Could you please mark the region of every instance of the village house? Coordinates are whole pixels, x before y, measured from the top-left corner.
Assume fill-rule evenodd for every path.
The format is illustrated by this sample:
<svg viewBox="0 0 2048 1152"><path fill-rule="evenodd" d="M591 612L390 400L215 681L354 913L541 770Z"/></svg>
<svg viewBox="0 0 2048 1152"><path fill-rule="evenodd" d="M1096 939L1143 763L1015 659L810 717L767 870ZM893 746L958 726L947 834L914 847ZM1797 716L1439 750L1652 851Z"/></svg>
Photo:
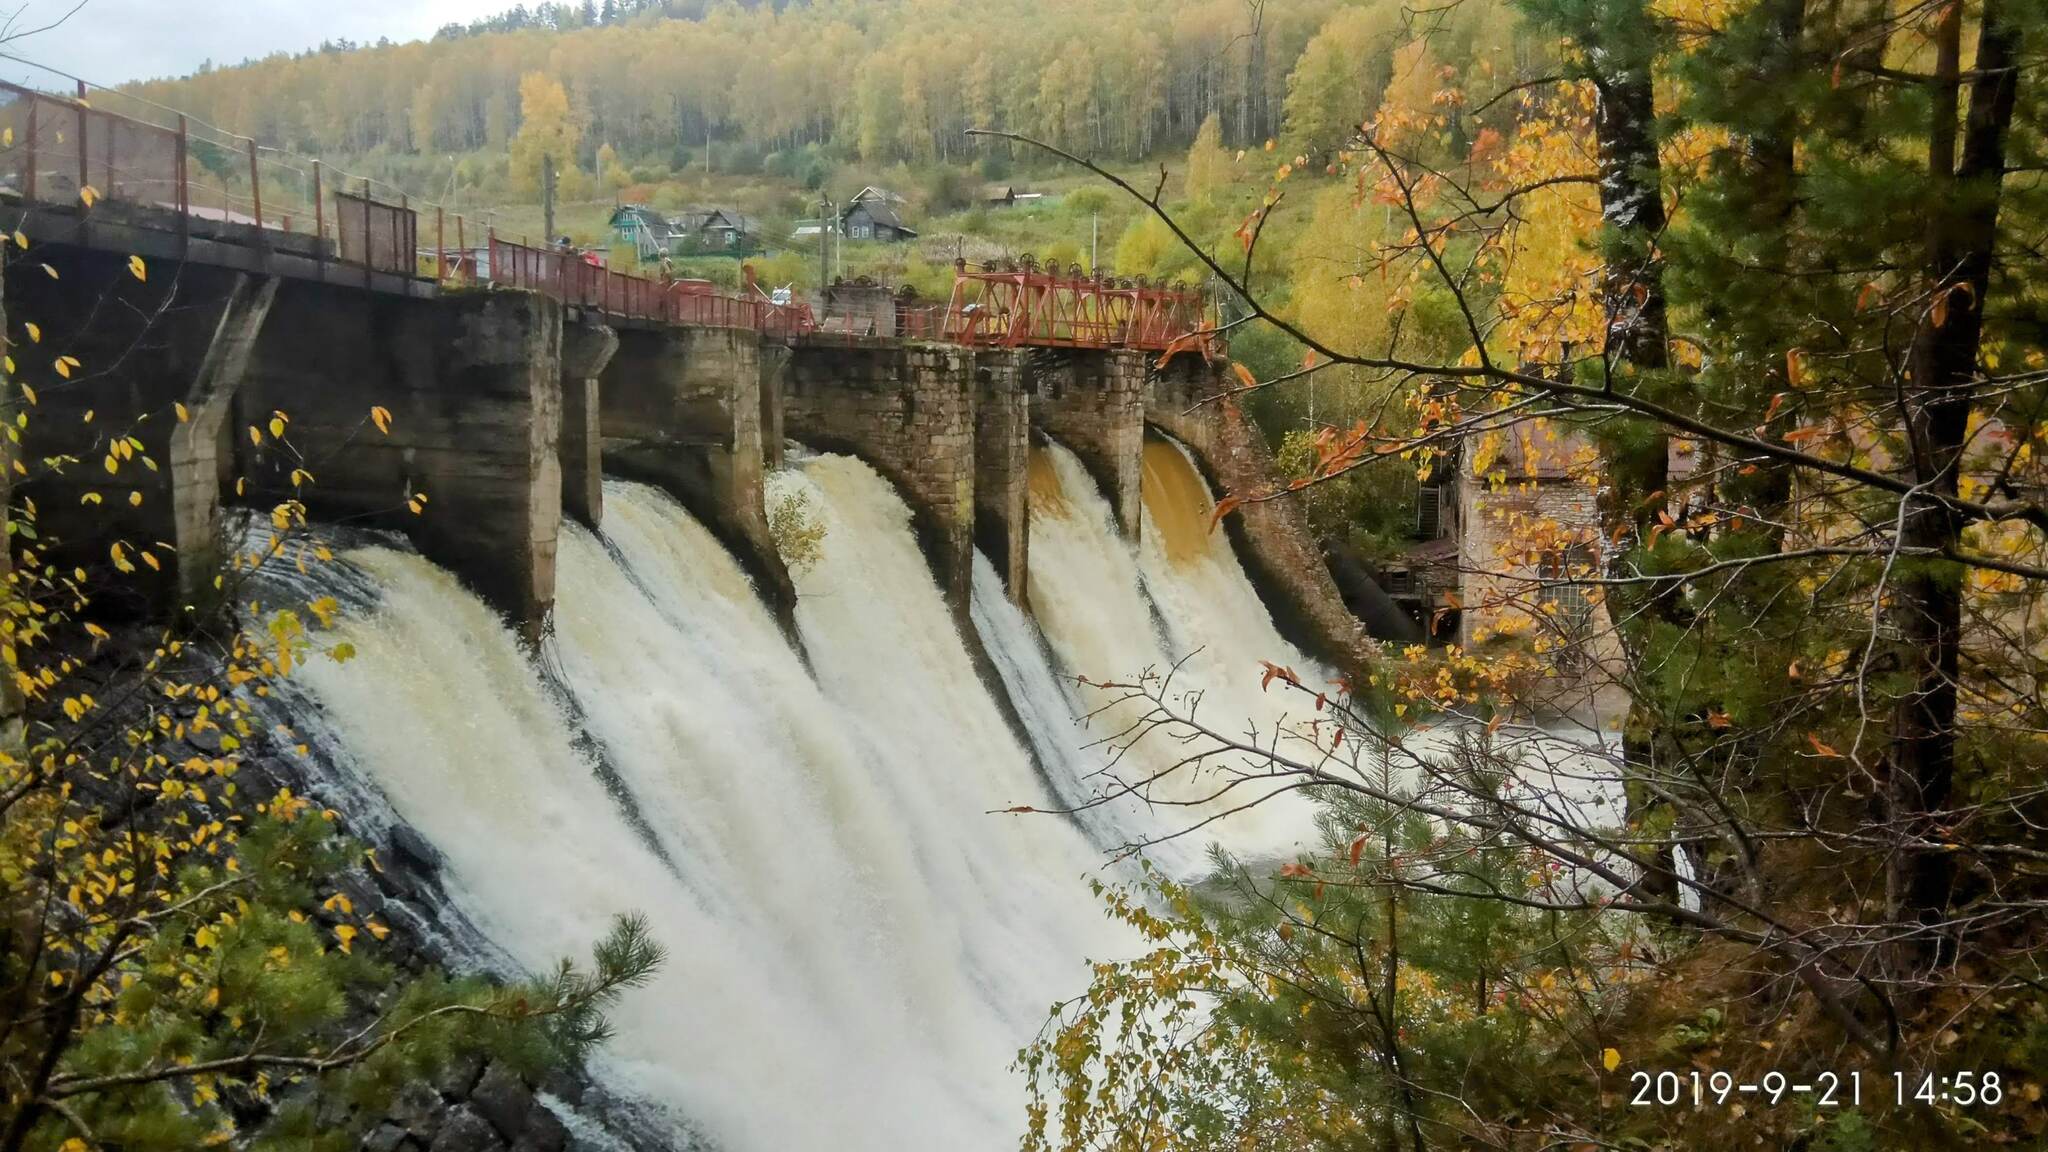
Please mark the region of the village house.
<svg viewBox="0 0 2048 1152"><path fill-rule="evenodd" d="M873 186L862 189L848 204L839 218L841 234L853 240L878 240L886 242L899 242L915 238L917 233L903 222L899 210L903 198Z"/></svg>
<svg viewBox="0 0 2048 1152"><path fill-rule="evenodd" d="M749 254L760 251L761 222L734 209L722 207L692 209L670 218L645 205L620 205L610 219L614 247L632 247L641 263L651 263L665 256L700 254Z"/></svg>
<svg viewBox="0 0 2048 1152"><path fill-rule="evenodd" d="M673 252L678 241L676 225L648 206L628 204L617 206L610 219L614 247L631 247L641 262L653 262Z"/></svg>
<svg viewBox="0 0 2048 1152"><path fill-rule="evenodd" d="M757 250L763 230L759 221L730 208L712 207L687 211L672 221L680 250L687 253L749 253Z"/></svg>

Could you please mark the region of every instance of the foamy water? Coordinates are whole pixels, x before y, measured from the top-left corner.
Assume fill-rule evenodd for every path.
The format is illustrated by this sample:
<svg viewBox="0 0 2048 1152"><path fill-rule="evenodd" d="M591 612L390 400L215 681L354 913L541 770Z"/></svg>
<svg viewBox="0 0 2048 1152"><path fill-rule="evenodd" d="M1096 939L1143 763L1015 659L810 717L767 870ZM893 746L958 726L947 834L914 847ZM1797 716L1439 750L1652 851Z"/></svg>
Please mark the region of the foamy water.
<svg viewBox="0 0 2048 1152"><path fill-rule="evenodd" d="M1022 1127L1022 1090L1008 1066L1055 1000L1086 987L1088 959L1132 955L1142 943L1105 919L1084 878L1117 875L1108 850L1166 835L1213 810L1125 799L1101 806L1105 719L1065 674L1124 678L1188 655L1180 688L1198 693L1203 719L1269 731L1285 710L1258 686L1260 659L1310 667L1280 640L1219 536L1200 549L1132 550L1072 456L1055 447L1034 463L1031 580L1037 624L1010 604L985 559L975 566L973 626L1030 738L1022 743L984 684L916 544L903 500L868 466L841 456L815 456L771 477L771 498L801 492L826 530L817 563L794 572L803 658L792 649L733 558L670 498L644 486L607 482L605 532L564 528L553 635L535 662L498 617L446 573L408 552L374 546L347 554L378 599L340 624L357 658L308 666L297 687L316 704L335 759L443 853L451 900L512 963L532 970L584 955L620 912L641 911L671 958L653 983L628 995L595 1070L610 1089L664 1107L675 1123L732 1152L1010 1148ZM1307 805L1292 797L1154 849L1168 867L1192 875L1212 838L1245 852L1280 852L1314 839ZM1173 754L1144 741L1114 770L1161 770ZM1217 775L1150 788L1154 800L1198 795ZM1159 514L1207 516L1184 482ZM1078 818L1006 814L1005 809L1088 806Z"/></svg>

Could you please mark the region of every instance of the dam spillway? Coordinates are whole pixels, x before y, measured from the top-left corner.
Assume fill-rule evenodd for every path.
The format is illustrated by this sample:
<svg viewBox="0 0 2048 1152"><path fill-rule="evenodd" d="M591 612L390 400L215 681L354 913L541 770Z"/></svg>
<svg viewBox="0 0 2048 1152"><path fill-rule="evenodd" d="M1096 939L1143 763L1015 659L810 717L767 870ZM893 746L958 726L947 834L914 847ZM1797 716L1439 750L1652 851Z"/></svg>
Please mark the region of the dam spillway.
<svg viewBox="0 0 2048 1152"><path fill-rule="evenodd" d="M586 950L614 914L642 911L672 958L653 984L630 994L595 1071L601 1084L716 1148L993 1149L1011 1145L1021 1122L1021 1090L1007 1066L1054 1001L1085 986L1088 959L1131 956L1142 944L1105 919L1085 881L1129 877L1117 851L1189 824L1189 809L1132 795L1102 805L1106 723L1076 675L1100 682L1185 656L1175 637L1199 636L1216 649L1185 666L1216 699L1263 709L1246 721L1271 724L1273 704L1258 693L1259 658L1295 659L1265 629L1224 647L1212 628L1173 613L1211 594L1251 596L1220 616L1231 621L1261 613L1251 588L1186 566L1231 563L1227 541L1194 557L1132 548L1071 452L1043 446L1030 564L1041 628L1009 601L987 560L978 562L972 636L964 634L920 550L907 504L870 466L844 455L809 455L767 478L772 500L799 495L825 532L816 558L793 566L799 647L793 646L744 570L713 533L656 488L607 480L603 531L564 526L553 632L530 657L511 628L449 574L399 547L346 552L342 563L374 590L339 625L357 658L308 666L295 686L319 720L323 755L442 853L450 898L489 943L471 962L534 969ZM1313 837L1304 806L1280 806L1217 827L1240 852L1275 853ZM1208 840L1168 837L1151 854L1170 871L1199 873ZM976 671L975 645L1000 669L1001 702ZM1082 807L1077 817L1003 814L1003 809ZM1206 519L1207 510L1165 505L1147 515ZM1208 498L1185 478L1163 500Z"/></svg>

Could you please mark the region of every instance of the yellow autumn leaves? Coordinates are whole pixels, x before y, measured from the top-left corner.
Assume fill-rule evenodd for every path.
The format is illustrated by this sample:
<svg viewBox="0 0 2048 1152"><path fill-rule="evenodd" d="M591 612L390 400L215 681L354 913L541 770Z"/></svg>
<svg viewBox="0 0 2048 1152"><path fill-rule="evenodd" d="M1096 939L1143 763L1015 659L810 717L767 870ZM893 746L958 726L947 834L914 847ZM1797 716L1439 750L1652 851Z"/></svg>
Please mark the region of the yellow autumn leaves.
<svg viewBox="0 0 2048 1152"><path fill-rule="evenodd" d="M116 570L125 574L137 571L135 564L129 558L130 554L127 544L117 540L109 548L110 559ZM152 571L162 571L162 565L151 549L138 549L135 553ZM159 544L158 547L169 548L168 544Z"/></svg>

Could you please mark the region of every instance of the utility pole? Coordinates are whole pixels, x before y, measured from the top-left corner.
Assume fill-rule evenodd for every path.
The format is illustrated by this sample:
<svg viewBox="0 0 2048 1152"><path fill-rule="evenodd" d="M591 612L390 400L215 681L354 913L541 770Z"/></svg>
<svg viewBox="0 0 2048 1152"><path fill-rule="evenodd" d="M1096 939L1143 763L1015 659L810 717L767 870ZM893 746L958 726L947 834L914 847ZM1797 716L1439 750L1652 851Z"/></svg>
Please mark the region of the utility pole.
<svg viewBox="0 0 2048 1152"><path fill-rule="evenodd" d="M820 277L819 286L822 294L830 280L830 252L831 234L829 230L832 210L829 200L821 191L818 241L820 248Z"/></svg>
<svg viewBox="0 0 2048 1152"><path fill-rule="evenodd" d="M545 241L550 248L556 244L555 217L556 172L553 156L544 154L542 158L542 192Z"/></svg>
<svg viewBox="0 0 2048 1152"><path fill-rule="evenodd" d="M1089 269L1091 276L1099 273L1099 212L1091 212L1091 257Z"/></svg>

